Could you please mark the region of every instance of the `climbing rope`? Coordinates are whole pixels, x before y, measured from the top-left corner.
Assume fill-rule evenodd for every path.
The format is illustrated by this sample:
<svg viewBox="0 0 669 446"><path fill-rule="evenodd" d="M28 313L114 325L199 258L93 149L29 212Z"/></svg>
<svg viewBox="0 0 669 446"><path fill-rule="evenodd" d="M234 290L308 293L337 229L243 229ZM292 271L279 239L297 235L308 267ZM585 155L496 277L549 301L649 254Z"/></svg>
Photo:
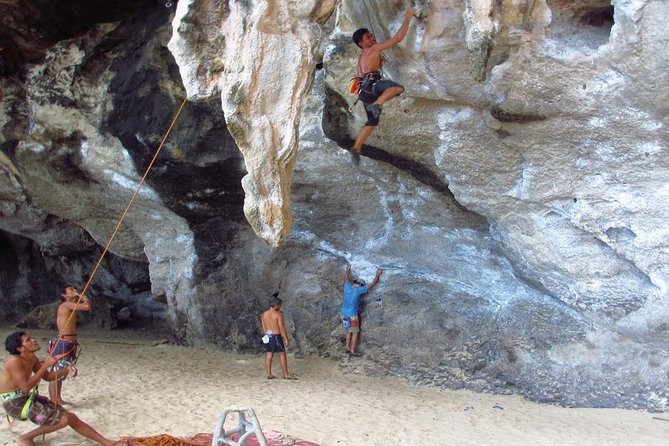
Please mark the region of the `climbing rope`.
<svg viewBox="0 0 669 446"><path fill-rule="evenodd" d="M83 289L80 293L76 305L80 304L83 297L86 293L92 282L101 264L118 232L122 224L137 196L148 175L163 147L176 122L187 102L187 98L184 99L174 115L170 124L164 134L159 145L154 154L143 175L129 201L127 205L119 218L117 223L107 243L87 281ZM70 313L65 325L69 324L72 318L77 316L74 311ZM59 342L61 342L62 336L59 334L54 345L54 352ZM58 388L58 379L55 379L56 393Z"/></svg>
<svg viewBox="0 0 669 446"><path fill-rule="evenodd" d="M187 438L175 437L167 434L145 437L123 437L122 440L129 446L197 446L210 445L212 441L212 434L201 433Z"/></svg>
<svg viewBox="0 0 669 446"><path fill-rule="evenodd" d="M127 215L130 208L134 202L139 192L159 154L163 147L165 142L183 109L187 101L185 97L174 116L159 145L136 188L123 212L120 217L107 243L94 268L88 280L80 294L78 302L79 303L89 287L102 262L118 232L124 219Z"/></svg>

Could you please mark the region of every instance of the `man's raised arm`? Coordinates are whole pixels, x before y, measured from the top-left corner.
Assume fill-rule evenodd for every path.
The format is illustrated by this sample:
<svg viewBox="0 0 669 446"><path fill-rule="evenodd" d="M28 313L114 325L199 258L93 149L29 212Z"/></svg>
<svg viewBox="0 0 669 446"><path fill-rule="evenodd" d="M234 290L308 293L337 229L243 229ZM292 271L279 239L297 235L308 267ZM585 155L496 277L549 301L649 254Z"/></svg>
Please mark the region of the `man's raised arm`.
<svg viewBox="0 0 669 446"><path fill-rule="evenodd" d="M368 290L372 290L378 283L381 275L383 271L381 268L377 268L375 277L371 284L368 286Z"/></svg>
<svg viewBox="0 0 669 446"><path fill-rule="evenodd" d="M390 48L396 45L402 41L405 37L408 31L408 27L411 19L415 12L413 7L411 7L407 10L405 18L400 28L393 37L381 43L378 43L372 47L376 51L380 52Z"/></svg>
<svg viewBox="0 0 669 446"><path fill-rule="evenodd" d="M349 281L351 268L351 267L350 263L347 267L344 278L344 284Z"/></svg>
<svg viewBox="0 0 669 446"><path fill-rule="evenodd" d="M77 292L76 295L77 299L71 302L64 302L66 308L76 311L91 311L92 308L88 297Z"/></svg>

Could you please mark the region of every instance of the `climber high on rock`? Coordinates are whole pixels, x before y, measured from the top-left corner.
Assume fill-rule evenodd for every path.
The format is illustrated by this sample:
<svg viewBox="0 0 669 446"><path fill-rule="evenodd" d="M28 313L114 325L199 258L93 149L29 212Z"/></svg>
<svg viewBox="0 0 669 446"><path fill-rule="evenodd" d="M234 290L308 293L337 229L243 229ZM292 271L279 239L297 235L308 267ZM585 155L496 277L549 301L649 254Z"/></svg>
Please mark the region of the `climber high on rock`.
<svg viewBox="0 0 669 446"><path fill-rule="evenodd" d="M367 28L361 28L355 31L352 36L353 42L360 47L362 51L357 62L357 72L361 79L360 84L359 100L363 102L367 116L367 121L359 133L355 142L352 155L354 164L358 165L364 143L378 124L382 109L382 105L387 101L403 93L405 87L391 80L383 78L382 69L383 57L382 52L400 43L406 35L410 21L414 14L414 8L412 7L407 10L405 18L400 28L393 37L381 43L377 43L375 36Z"/></svg>

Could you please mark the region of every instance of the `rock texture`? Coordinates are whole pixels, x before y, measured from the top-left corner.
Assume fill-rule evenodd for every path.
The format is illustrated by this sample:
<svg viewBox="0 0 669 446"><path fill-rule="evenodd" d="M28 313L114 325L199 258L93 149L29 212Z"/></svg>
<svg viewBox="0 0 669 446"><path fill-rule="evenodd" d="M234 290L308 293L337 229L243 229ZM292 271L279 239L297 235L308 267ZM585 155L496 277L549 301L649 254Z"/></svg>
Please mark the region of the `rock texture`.
<svg viewBox="0 0 669 446"><path fill-rule="evenodd" d="M244 211L247 219L258 235L273 246L283 245L290 231L292 219L290 193L296 151L299 120L302 104L310 86L323 25L334 9L336 1L298 1L276 2L259 1L222 3L215 1L198 2L189 0L178 3L170 48L179 63L189 98L198 99L220 93L227 125L244 157L247 173L243 180L245 195Z"/></svg>
<svg viewBox="0 0 669 446"><path fill-rule="evenodd" d="M95 1L99 15L107 8L113 23L87 14L77 28L60 35L40 25L38 2L27 1L23 10L14 2L0 2L8 33L1 35L0 182L0 283L1 318L13 322L57 294L61 283L84 283L184 96L190 98L112 245L92 298L110 302L110 316L165 317L183 343L259 352L258 316L272 293L279 290L295 352L341 358L341 368L354 372L393 374L424 384L519 394L535 400L577 406L668 409L667 210L667 54L669 11L663 1L434 0L420 3L406 39L387 53L386 75L407 86L404 96L385 105L380 126L368 141L360 169L353 168L346 150L365 120L361 105L348 113L353 98L345 91L359 51L349 39L356 27L368 27L382 40L396 32L405 13L399 1L179 1L175 10L147 2L116 16L110 2ZM341 334L336 324L345 264L369 280L379 264L386 271L363 307L362 360L342 358Z"/></svg>

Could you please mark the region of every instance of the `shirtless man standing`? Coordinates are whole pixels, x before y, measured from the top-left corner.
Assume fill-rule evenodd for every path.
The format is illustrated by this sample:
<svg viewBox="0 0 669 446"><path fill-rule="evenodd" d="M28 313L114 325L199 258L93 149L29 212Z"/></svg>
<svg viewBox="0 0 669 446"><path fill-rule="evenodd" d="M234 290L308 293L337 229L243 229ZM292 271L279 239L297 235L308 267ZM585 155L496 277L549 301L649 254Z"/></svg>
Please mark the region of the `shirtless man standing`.
<svg viewBox="0 0 669 446"><path fill-rule="evenodd" d="M297 379L297 377L289 373L287 362L286 349L289 343L284 323L283 315L281 309L283 300L278 297L278 293L275 293L270 300L270 308L261 314L261 322L263 334L263 341L266 353L265 363L267 378L272 379L276 378L271 371L273 356L274 353L278 353L283 374L283 379Z"/></svg>
<svg viewBox="0 0 669 446"><path fill-rule="evenodd" d="M63 303L60 304L57 311L57 320L58 336L51 341L50 349L50 354L59 359L53 367L51 371L55 372L73 365L77 357L77 351L79 344L77 338L76 311L91 311L91 306L87 296L81 294L72 286L66 287L62 296ZM50 398L57 404L71 404L63 400L61 395L62 389L62 384L65 379L66 375L49 383L49 390Z"/></svg>
<svg viewBox="0 0 669 446"><path fill-rule="evenodd" d="M410 21L414 14L414 8L409 8L401 27L393 37L381 43L377 42L375 36L365 28L358 29L353 34L352 39L362 50L357 63L358 76L362 77L360 99L364 105L367 116L367 121L357 136L353 149L353 162L359 165L359 156L362 150L364 143L378 125L382 105L387 101L403 93L405 87L389 79L383 79L381 72L383 59L382 52L400 43L406 35Z"/></svg>
<svg viewBox="0 0 669 446"><path fill-rule="evenodd" d="M47 357L44 361L40 361L35 354L41 347L35 338L19 331L11 334L6 338L5 347L11 356L5 360L4 366L0 372L0 402L8 415L21 420L29 420L40 426L20 436L18 441L21 446L34 446L34 438L69 426L80 434L105 446L110 446L117 443L104 437L73 413L55 404L47 398L36 394L37 386L41 380L52 381L72 373L74 377L77 373L75 368L70 366L55 372L49 372L48 369L56 363L56 359L52 356Z"/></svg>

